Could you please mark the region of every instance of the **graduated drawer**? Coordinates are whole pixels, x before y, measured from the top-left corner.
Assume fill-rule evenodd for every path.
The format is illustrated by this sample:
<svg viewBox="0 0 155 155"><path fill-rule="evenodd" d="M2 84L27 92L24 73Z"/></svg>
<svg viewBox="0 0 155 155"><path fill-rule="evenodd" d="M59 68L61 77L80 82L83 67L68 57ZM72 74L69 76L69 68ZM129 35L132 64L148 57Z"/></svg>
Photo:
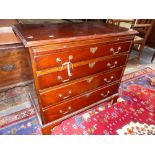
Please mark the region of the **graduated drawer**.
<svg viewBox="0 0 155 155"><path fill-rule="evenodd" d="M117 83L106 87L101 87L93 91L91 91L75 98L73 98L70 100L64 102L58 105L54 106L50 108L49 108L42 113L44 113L44 117L45 123L49 123L50 122L60 118L68 114L72 113L76 111L92 104L96 102L106 98L118 92L118 90L119 84Z"/></svg>
<svg viewBox="0 0 155 155"><path fill-rule="evenodd" d="M64 84L60 86L53 88L50 89L41 93L40 94L41 99L42 103L42 106L45 107L51 105L55 105L64 100L69 99L69 98L83 93L87 91L89 91L96 88L110 83L115 81L120 80L123 71L123 67L120 67L120 68L106 72L101 72L94 75L76 80L64 85Z"/></svg>
<svg viewBox="0 0 155 155"><path fill-rule="evenodd" d="M127 59L127 55L118 55L120 56L111 57L106 59L102 59L96 60L97 59L92 60L87 63L74 67L74 65L73 63L72 76L70 77L68 76L67 69L61 70L60 70L46 74L39 73L41 74L39 76L38 74L38 79L39 87L40 89L44 89L52 86L64 83L68 81L69 81L83 77L87 76L100 72L104 71L121 66L125 65L125 63Z"/></svg>
<svg viewBox="0 0 155 155"><path fill-rule="evenodd" d="M100 44L89 45L80 47L69 48L63 49L56 51L51 51L51 54L45 54L40 56L36 56L34 57L36 65L36 70L41 70L50 68L60 66L66 62L70 61L71 62L73 63L85 60L93 59L94 58L106 56L113 55L120 53L129 51L130 46L131 42L127 41L129 42L123 42L119 43L111 44L104 45L100 43Z"/></svg>

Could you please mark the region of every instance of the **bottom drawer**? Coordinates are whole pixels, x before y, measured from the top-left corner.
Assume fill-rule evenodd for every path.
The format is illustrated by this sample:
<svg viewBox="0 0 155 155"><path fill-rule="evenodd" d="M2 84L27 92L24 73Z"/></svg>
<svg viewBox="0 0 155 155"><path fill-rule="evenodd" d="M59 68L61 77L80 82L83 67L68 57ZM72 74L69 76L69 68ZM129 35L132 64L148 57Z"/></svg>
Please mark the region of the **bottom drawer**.
<svg viewBox="0 0 155 155"><path fill-rule="evenodd" d="M85 94L72 99L64 102L58 105L54 106L50 108L49 108L43 112L44 114L44 119L45 123L48 123L55 120L60 118L66 115L76 111L92 104L103 99L112 95L118 92L119 83L115 83L117 84L110 85L106 87L101 87L95 90L89 92Z"/></svg>

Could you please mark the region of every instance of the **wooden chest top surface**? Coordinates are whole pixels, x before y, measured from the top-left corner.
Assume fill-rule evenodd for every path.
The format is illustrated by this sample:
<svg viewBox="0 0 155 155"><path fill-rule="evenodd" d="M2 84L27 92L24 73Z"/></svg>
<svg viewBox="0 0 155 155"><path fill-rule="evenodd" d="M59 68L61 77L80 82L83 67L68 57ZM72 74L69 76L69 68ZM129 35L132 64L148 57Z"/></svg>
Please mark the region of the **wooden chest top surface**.
<svg viewBox="0 0 155 155"><path fill-rule="evenodd" d="M136 31L108 24L104 23L96 22L86 22L82 23L69 23L49 24L44 25L32 24L21 24L13 26L13 30L15 31L22 41L26 47L36 46L41 45L56 43L68 42L73 41L88 40L101 38L117 36L128 35L133 35L137 32Z"/></svg>
<svg viewBox="0 0 155 155"><path fill-rule="evenodd" d="M21 40L17 37L16 36L13 31L11 27L0 27L0 45L4 45L17 44L21 43Z"/></svg>

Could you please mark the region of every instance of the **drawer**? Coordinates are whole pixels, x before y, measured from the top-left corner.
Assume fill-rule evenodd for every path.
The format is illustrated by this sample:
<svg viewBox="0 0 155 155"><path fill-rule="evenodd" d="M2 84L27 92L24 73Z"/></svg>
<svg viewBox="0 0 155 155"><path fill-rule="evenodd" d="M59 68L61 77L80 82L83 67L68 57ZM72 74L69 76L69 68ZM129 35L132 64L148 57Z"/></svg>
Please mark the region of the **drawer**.
<svg viewBox="0 0 155 155"><path fill-rule="evenodd" d="M95 60L97 59L92 60L87 63L83 65L81 65L74 67L74 64L71 73L72 71L72 76L69 77L67 71L67 69L61 70L54 72L46 74L40 75L38 77L39 88L42 89L43 89L56 85L64 83L68 81L74 80L79 78L87 76L100 72L112 69L113 68L114 68L125 65L125 63L127 59L127 55L118 55L120 56L111 57L107 59Z"/></svg>
<svg viewBox="0 0 155 155"><path fill-rule="evenodd" d="M41 93L40 94L41 99L42 103L42 106L45 107L51 105L55 105L64 100L69 99L69 98L83 93L87 91L89 91L96 88L110 83L115 81L120 80L123 71L123 67L120 67L120 68L106 72L101 72L89 77L82 78L78 80L73 81L67 84L64 84L60 86L54 88L50 88L50 89Z"/></svg>
<svg viewBox="0 0 155 155"><path fill-rule="evenodd" d="M43 112L44 116L45 123L48 123L64 116L68 114L72 113L76 111L92 104L114 94L118 92L118 90L119 84L117 83L110 86L105 87L101 87L95 90L80 96L64 102L58 105L54 106L50 108L49 108Z"/></svg>
<svg viewBox="0 0 155 155"><path fill-rule="evenodd" d="M71 62L73 63L85 60L93 59L94 58L106 56L113 55L120 53L129 51L130 46L131 42L122 42L120 43L110 44L104 45L100 43L101 44L95 44L87 46L81 47L68 48L57 51L51 51L51 54L41 55L42 56L37 56L33 59L35 59L36 66L36 70L41 70L54 67L60 66L66 62L70 61Z"/></svg>
<svg viewBox="0 0 155 155"><path fill-rule="evenodd" d="M2 47L1 45L0 50L0 89L6 88L11 86L9 85L12 85L23 82L28 81L33 79L33 76L31 67L28 62L28 54L25 50L25 48L20 45L6 45Z"/></svg>

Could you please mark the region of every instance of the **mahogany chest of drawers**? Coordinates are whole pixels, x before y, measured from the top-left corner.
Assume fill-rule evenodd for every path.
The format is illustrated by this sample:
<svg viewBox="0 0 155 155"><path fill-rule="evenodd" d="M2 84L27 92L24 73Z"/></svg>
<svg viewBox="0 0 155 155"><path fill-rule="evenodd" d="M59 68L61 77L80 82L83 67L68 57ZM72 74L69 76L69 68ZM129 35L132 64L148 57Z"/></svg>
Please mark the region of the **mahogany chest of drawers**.
<svg viewBox="0 0 155 155"><path fill-rule="evenodd" d="M45 25L15 25L14 28L15 33L19 36L25 46L29 49L32 65L36 92L38 97L39 109L42 125L42 130L43 134L50 134L52 128L66 119L74 115L100 103L107 100L115 102L118 96L118 90L120 83L128 58L129 51L131 50L132 42L136 33L136 31L125 29L127 28L119 28L115 26L102 23L86 22L88 23L68 23Z"/></svg>

